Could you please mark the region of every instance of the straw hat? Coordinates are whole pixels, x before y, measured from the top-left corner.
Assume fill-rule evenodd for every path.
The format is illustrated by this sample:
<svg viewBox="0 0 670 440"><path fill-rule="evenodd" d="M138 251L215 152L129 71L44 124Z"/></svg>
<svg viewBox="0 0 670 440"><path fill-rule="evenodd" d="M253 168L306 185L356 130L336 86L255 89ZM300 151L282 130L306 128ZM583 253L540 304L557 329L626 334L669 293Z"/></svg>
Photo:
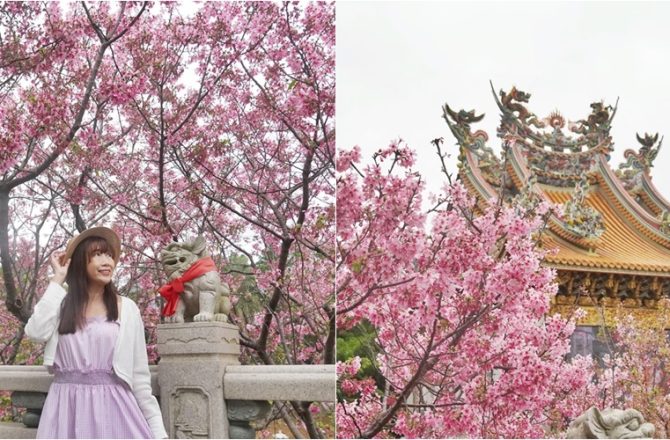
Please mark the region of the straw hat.
<svg viewBox="0 0 670 440"><path fill-rule="evenodd" d="M66 248L65 254L62 258L62 263L66 262L67 260L71 258L77 246L85 239L91 237L99 237L105 239L113 250L115 264L118 264L121 248L121 243L119 237L112 229L105 227L94 227L85 230L70 240Z"/></svg>

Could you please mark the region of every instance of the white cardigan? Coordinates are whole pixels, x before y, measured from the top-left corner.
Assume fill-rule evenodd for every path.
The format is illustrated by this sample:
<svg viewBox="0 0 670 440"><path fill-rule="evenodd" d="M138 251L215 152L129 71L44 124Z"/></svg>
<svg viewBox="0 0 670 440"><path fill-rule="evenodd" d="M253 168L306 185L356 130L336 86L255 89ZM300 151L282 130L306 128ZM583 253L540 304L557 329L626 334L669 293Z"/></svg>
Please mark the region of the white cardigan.
<svg viewBox="0 0 670 440"><path fill-rule="evenodd" d="M113 355L113 367L115 374L129 385L147 422L155 438L160 439L167 437L158 403L151 391L151 378L148 363L143 325L139 309L133 300L126 297L122 297L121 313L119 318L120 328ZM62 300L66 297L65 288L51 281L41 300L35 305L33 313L25 327L25 333L29 338L38 342L47 342L44 354L44 366L53 366L58 340L59 314Z"/></svg>

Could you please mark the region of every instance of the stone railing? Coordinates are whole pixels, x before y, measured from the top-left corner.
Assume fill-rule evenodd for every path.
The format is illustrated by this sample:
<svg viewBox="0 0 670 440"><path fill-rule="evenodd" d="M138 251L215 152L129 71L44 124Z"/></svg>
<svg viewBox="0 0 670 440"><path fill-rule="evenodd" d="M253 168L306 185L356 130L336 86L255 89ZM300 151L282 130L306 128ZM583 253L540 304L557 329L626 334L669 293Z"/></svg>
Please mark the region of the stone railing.
<svg viewBox="0 0 670 440"><path fill-rule="evenodd" d="M150 367L152 379L152 391L159 399L169 438L255 438L255 431L249 422L265 417L270 408L268 401L302 401L335 402L335 365L297 365L245 366L239 365L239 339L236 326L220 323L159 324L158 333L158 350L161 356L159 365ZM22 423L0 423L0 438L35 438L40 414L53 376L42 366L0 366L0 390L11 391L13 405L27 409ZM227 414L227 417L216 417L215 414Z"/></svg>

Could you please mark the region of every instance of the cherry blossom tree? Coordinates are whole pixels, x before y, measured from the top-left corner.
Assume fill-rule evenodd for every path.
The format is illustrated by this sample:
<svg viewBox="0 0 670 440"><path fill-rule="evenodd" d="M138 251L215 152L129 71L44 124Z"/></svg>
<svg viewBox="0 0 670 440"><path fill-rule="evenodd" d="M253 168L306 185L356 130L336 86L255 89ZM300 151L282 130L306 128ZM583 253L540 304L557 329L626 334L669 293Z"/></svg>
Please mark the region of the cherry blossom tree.
<svg viewBox="0 0 670 440"><path fill-rule="evenodd" d="M338 161L337 236L337 272L338 328L347 329L365 322L375 329L376 358L371 359L384 379L381 387L371 378L357 376L362 361L358 356L338 363L340 400L337 409L338 436L352 438L405 436L415 438L444 437L540 437L559 433L583 408L569 403L568 395L589 385L592 360L582 358L566 363L575 316L548 315L551 297L557 292L553 271L541 264L546 251L538 248L539 238L552 207L544 204L508 206L496 201L476 203L459 182L447 184L432 209L422 208L424 185L421 175L413 170L414 152L399 141L375 153L372 164L361 165L360 150L340 151Z"/></svg>
<svg viewBox="0 0 670 440"><path fill-rule="evenodd" d="M595 374L591 384L573 395L573 400L600 407L633 408L641 412L647 421L655 425L655 438L667 438L670 431L670 344L666 327L670 314L670 301L664 298L659 304L656 315L641 319L634 317L622 306L613 311L614 320L609 326L601 325L598 336L608 346L608 352L595 368Z"/></svg>
<svg viewBox="0 0 670 440"><path fill-rule="evenodd" d="M68 153L80 150L78 138L100 123L105 116L96 97L96 81L106 67L103 61L106 55L135 25L146 9L146 4L121 4L113 12L104 7L92 12L87 6L64 13L57 3L11 3L0 5L0 68L2 72L0 116L3 122L0 135L0 254L6 309L22 322L26 322L31 313L36 294L45 287L45 261L57 245L51 238L56 234L61 213L53 196L56 191L63 195L63 188L52 187L53 170ZM56 228L51 232L44 230L48 221L55 222ZM15 344L19 344L22 338L17 336Z"/></svg>
<svg viewBox="0 0 670 440"><path fill-rule="evenodd" d="M2 266L2 291L7 311L21 323L26 322L47 281L46 261L54 250L61 249L72 235L92 225L111 225L121 236L125 251L116 276L121 294L132 296L142 308L149 337L150 359L157 360L153 336L161 307L155 291L166 281L159 262L159 251L171 241L183 241L203 234L222 277L234 293L231 321L239 325L246 363L334 363L335 331L334 298L334 91L334 4L322 3L205 3L188 9L177 3L113 3L61 5L57 3L5 3L0 6L0 67L3 73L0 139L0 251ZM304 426L293 426L293 435L324 436L309 402L292 402L276 409L286 421L301 420ZM17 326L13 345L15 353L22 340L22 325Z"/></svg>

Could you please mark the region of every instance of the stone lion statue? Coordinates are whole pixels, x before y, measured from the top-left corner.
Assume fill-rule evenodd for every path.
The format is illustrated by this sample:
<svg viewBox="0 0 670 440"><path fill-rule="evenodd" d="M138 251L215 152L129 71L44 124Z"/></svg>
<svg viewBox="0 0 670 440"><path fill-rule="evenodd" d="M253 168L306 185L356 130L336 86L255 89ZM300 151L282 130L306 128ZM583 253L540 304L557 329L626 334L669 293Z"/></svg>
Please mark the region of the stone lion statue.
<svg viewBox="0 0 670 440"><path fill-rule="evenodd" d="M574 420L568 428L566 438L573 439L620 439L651 438L655 431L654 425L650 423L645 423L645 419L640 412L634 409L628 409L624 410L616 409L606 409L601 412L596 407L592 407Z"/></svg>
<svg viewBox="0 0 670 440"><path fill-rule="evenodd" d="M195 321L219 321L226 322L231 308L228 287L221 282L219 275L206 249L205 237L199 236L195 239L184 243L171 243L162 250L160 256L163 268L168 277L169 283L161 289L166 288L171 291L176 301L176 310L173 306L174 314L165 317L165 323L179 323ZM194 278L188 274L192 273L196 263L204 268L201 272L206 271Z"/></svg>

